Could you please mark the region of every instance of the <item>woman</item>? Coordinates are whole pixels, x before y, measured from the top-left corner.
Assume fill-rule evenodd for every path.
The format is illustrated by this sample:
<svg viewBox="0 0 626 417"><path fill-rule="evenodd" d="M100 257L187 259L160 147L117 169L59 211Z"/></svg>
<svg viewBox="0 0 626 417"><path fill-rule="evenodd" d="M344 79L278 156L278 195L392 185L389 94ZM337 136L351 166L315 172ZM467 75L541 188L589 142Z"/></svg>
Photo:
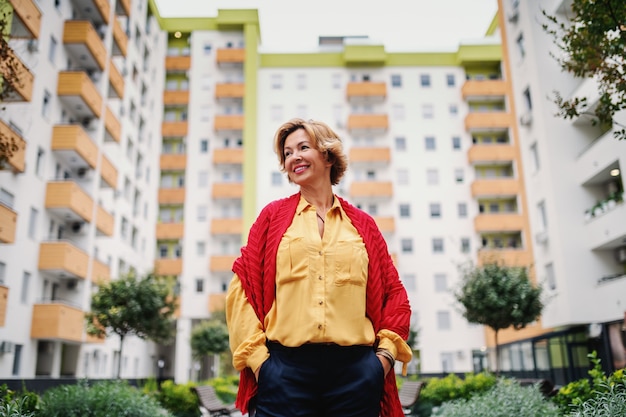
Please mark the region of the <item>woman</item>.
<svg viewBox="0 0 626 417"><path fill-rule="evenodd" d="M411 351L406 342L411 312L407 296L380 232L372 218L333 193L332 186L338 184L348 166L341 140L324 122L291 119L277 130L274 143L282 171L287 173L289 181L299 185L299 192L290 197L272 202L263 209L250 230L247 244L233 266L234 276L227 293L226 310L234 368L242 371L236 405L244 412L255 410L257 417L334 416L350 417L402 416L393 368L396 359L406 363L411 359Z"/></svg>

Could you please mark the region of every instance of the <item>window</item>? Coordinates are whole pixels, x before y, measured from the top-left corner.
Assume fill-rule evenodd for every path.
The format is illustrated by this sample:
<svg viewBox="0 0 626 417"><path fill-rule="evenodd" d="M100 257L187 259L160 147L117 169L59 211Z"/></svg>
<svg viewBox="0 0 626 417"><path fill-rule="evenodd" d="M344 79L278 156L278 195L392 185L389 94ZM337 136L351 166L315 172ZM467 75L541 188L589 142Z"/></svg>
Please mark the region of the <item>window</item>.
<svg viewBox="0 0 626 417"><path fill-rule="evenodd" d="M404 238L406 239L401 239L401 249L402 253L412 253L413 251L413 243L412 239L408 238Z"/></svg>
<svg viewBox="0 0 626 417"><path fill-rule="evenodd" d="M455 85L455 78L454 74L447 74L446 77L446 85L449 87L454 87Z"/></svg>
<svg viewBox="0 0 626 417"><path fill-rule="evenodd" d="M455 182L458 183L463 183L464 181L464 172L463 168L458 168L454 170Z"/></svg>
<svg viewBox="0 0 626 417"><path fill-rule="evenodd" d="M301 105L297 105L296 112L296 117L303 119L308 119L308 109L307 105L303 104L299 104Z"/></svg>
<svg viewBox="0 0 626 417"><path fill-rule="evenodd" d="M208 209L206 205L201 205L197 207L197 221L202 222L206 221L207 219L207 215Z"/></svg>
<svg viewBox="0 0 626 417"><path fill-rule="evenodd" d="M391 77L391 81L392 87L397 88L402 87L402 79L401 75L397 74L392 74Z"/></svg>
<svg viewBox="0 0 626 417"><path fill-rule="evenodd" d="M525 44L523 34L520 34L516 41L517 46L520 59L525 57Z"/></svg>
<svg viewBox="0 0 626 417"><path fill-rule="evenodd" d="M392 115L394 120L404 120L405 118L405 109L403 105L401 104L395 104L393 105L392 106Z"/></svg>
<svg viewBox="0 0 626 417"><path fill-rule="evenodd" d="M465 238L461 238L461 252L464 253L469 253L471 249L470 239L466 237Z"/></svg>
<svg viewBox="0 0 626 417"><path fill-rule="evenodd" d="M209 43L205 44L204 43L203 50L204 55L210 55L212 51L212 45Z"/></svg>
<svg viewBox="0 0 626 417"><path fill-rule="evenodd" d="M547 226L548 224L547 220L547 216L545 204L545 201L542 201L537 204L537 210L539 222L539 230L543 232L547 230Z"/></svg>
<svg viewBox="0 0 626 417"><path fill-rule="evenodd" d="M282 121L283 119L283 107L280 105L272 105L270 109L270 117L272 121Z"/></svg>
<svg viewBox="0 0 626 417"><path fill-rule="evenodd" d="M530 87L527 87L523 92L524 101L526 108L526 110L532 110L532 102L530 90Z"/></svg>
<svg viewBox="0 0 626 417"><path fill-rule="evenodd" d="M6 268L6 264L2 262L0 262L0 284L4 284L5 280Z"/></svg>
<svg viewBox="0 0 626 417"><path fill-rule="evenodd" d="M553 263L549 263L545 265L546 278L548 285L551 290L555 290L557 286L556 283L556 278Z"/></svg>
<svg viewBox="0 0 626 417"><path fill-rule="evenodd" d="M467 204L465 203L458 203L457 207L458 211L458 214L459 218L466 218L467 216Z"/></svg>
<svg viewBox="0 0 626 417"><path fill-rule="evenodd" d="M38 214L38 210L34 208L31 207L29 220L28 233L28 237L31 239L35 239L36 235L37 224Z"/></svg>
<svg viewBox="0 0 626 417"><path fill-rule="evenodd" d="M200 152L203 153L207 153L209 149L209 140L207 139L201 139L200 142Z"/></svg>
<svg viewBox="0 0 626 417"><path fill-rule="evenodd" d="M410 218L410 204L409 204L403 203L405 204L400 204L399 207L400 217L403 218Z"/></svg>
<svg viewBox="0 0 626 417"><path fill-rule="evenodd" d="M448 311L438 311L437 314L437 326L438 330L449 330L451 329L450 314Z"/></svg>
<svg viewBox="0 0 626 417"><path fill-rule="evenodd" d="M444 274L439 273L434 275L434 282L435 292L446 292L448 289L447 280L447 276Z"/></svg>
<svg viewBox="0 0 626 417"><path fill-rule="evenodd" d="M305 90L307 86L307 81L306 74L297 74L296 77L296 88L299 90Z"/></svg>
<svg viewBox="0 0 626 417"><path fill-rule="evenodd" d="M416 281L417 283L416 276L413 274L406 274L401 277L401 280L406 290L412 292L416 291Z"/></svg>
<svg viewBox="0 0 626 417"><path fill-rule="evenodd" d="M532 165L533 171L535 172L539 171L540 166L540 162L538 150L537 141L530 146L530 150Z"/></svg>
<svg viewBox="0 0 626 417"><path fill-rule="evenodd" d="M437 185L439 182L439 173L437 169L432 168L427 170L427 184L430 185Z"/></svg>
<svg viewBox="0 0 626 417"><path fill-rule="evenodd" d="M195 287L196 293L203 293L204 291L204 279L202 278L196 278L195 283Z"/></svg>
<svg viewBox="0 0 626 417"><path fill-rule="evenodd" d="M168 247L166 244L163 244L159 245L159 258L162 259L167 258L168 256L168 251L169 253Z"/></svg>
<svg viewBox="0 0 626 417"><path fill-rule="evenodd" d="M428 74L423 74L421 75L420 76L420 85L423 87L429 87L431 86L431 82L430 75Z"/></svg>
<svg viewBox="0 0 626 417"><path fill-rule="evenodd" d="M20 372L21 357L22 349L22 345L19 344L14 346L14 354L12 370L12 375L15 376L19 376Z"/></svg>
<svg viewBox="0 0 626 417"><path fill-rule="evenodd" d="M122 217L121 226L121 237L125 239L127 238L128 232L128 220L124 217Z"/></svg>
<svg viewBox="0 0 626 417"><path fill-rule="evenodd" d="M274 186L281 186L283 177L281 173L279 172L272 172L271 175L271 184Z"/></svg>
<svg viewBox="0 0 626 417"><path fill-rule="evenodd" d="M50 45L48 53L48 58L50 62L54 65L55 63L56 54L58 42L57 41L52 35L50 38Z"/></svg>
<svg viewBox="0 0 626 417"><path fill-rule="evenodd" d="M23 276L21 288L20 300L22 304L26 304L28 303L28 299L30 282L31 274L28 272L24 271Z"/></svg>
<svg viewBox="0 0 626 417"><path fill-rule="evenodd" d="M442 238L433 238L432 241L432 249L433 253L443 253L444 251L444 243Z"/></svg>
<svg viewBox="0 0 626 417"><path fill-rule="evenodd" d="M335 89L340 89L342 85L342 78L341 74L337 73L333 74L332 75L332 88Z"/></svg>
<svg viewBox="0 0 626 417"><path fill-rule="evenodd" d="M455 150L460 150L461 148L461 138L457 136L453 136L455 137L452 137L452 149Z"/></svg>
<svg viewBox="0 0 626 417"><path fill-rule="evenodd" d="M409 174L408 169L398 169L396 174L397 176L397 183L400 185L408 185L409 183Z"/></svg>
<svg viewBox="0 0 626 417"><path fill-rule="evenodd" d="M212 77L209 75L202 75L201 80L201 89L204 90L211 90L212 84Z"/></svg>
<svg viewBox="0 0 626 417"><path fill-rule="evenodd" d="M42 116L46 118L48 117L50 113L51 99L51 94L46 90L44 92L42 106Z"/></svg>
<svg viewBox="0 0 626 417"><path fill-rule="evenodd" d="M14 197L11 193L4 189L0 188L0 203L2 203L8 207L12 209L14 201Z"/></svg>
<svg viewBox="0 0 626 417"><path fill-rule="evenodd" d="M456 117L458 114L458 106L455 104L450 104L449 107L449 113L451 117Z"/></svg>
<svg viewBox="0 0 626 417"><path fill-rule="evenodd" d="M208 171L203 170L198 172L198 187L200 188L204 188L208 186Z"/></svg>
<svg viewBox="0 0 626 417"><path fill-rule="evenodd" d="M425 119L432 119L434 116L434 110L433 105L429 104L424 104L422 107L422 117Z"/></svg>
<svg viewBox="0 0 626 417"><path fill-rule="evenodd" d="M395 146L397 151L406 151L406 138L404 137L396 137L395 140Z"/></svg>
<svg viewBox="0 0 626 417"><path fill-rule="evenodd" d="M425 149L428 150L435 150L436 148L436 141L435 137L431 136L427 136L426 138L425 136Z"/></svg>
<svg viewBox="0 0 626 417"><path fill-rule="evenodd" d="M275 90L280 89L282 89L282 75L280 74L272 74L270 78L271 85L271 89Z"/></svg>
<svg viewBox="0 0 626 417"><path fill-rule="evenodd" d="M430 203L430 217L433 218L441 218L441 207L440 203Z"/></svg>
<svg viewBox="0 0 626 417"><path fill-rule="evenodd" d="M206 249L206 243L202 241L198 241L200 242L197 242L196 247L197 251L196 251L198 256L202 256L205 255Z"/></svg>

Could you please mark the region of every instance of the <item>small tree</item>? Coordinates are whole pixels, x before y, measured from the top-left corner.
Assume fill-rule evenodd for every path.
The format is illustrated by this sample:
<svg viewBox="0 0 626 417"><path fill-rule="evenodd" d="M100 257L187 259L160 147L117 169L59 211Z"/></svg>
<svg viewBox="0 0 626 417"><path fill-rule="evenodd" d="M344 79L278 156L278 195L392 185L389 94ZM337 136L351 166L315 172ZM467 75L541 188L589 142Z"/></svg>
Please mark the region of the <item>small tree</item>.
<svg viewBox="0 0 626 417"><path fill-rule="evenodd" d="M530 282L526 268L504 266L498 263L492 263L479 267L470 267L463 271L462 280L459 287L454 293L455 298L461 306L461 314L471 323L482 324L491 328L495 334L496 356L496 373L499 373L499 359L498 332L502 329L512 327L518 330L539 318L544 305L541 299L542 288L534 285Z"/></svg>
<svg viewBox="0 0 626 417"><path fill-rule="evenodd" d="M92 297L91 312L86 315L87 325L87 332L92 335L101 337L110 332L117 334L120 339L119 359L116 378L120 379L123 345L125 338L130 335L160 343L167 343L174 335L173 317L176 307L169 284L151 274L141 279L137 278L134 274L129 274L100 286L98 290Z"/></svg>
<svg viewBox="0 0 626 417"><path fill-rule="evenodd" d="M205 321L195 326L192 330L190 343L193 355L197 360L208 355L219 355L229 351L229 336L226 324L218 319L214 318L211 320Z"/></svg>

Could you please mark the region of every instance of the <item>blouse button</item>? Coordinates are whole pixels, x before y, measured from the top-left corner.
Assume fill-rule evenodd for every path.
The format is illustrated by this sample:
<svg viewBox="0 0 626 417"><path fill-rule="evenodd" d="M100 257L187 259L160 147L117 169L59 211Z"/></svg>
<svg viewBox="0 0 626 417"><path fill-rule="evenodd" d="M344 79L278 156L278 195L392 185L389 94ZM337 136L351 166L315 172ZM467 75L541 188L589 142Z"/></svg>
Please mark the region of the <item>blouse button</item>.
<svg viewBox="0 0 626 417"><path fill-rule="evenodd" d="M322 325L320 323L318 326L319 331L320 330L322 329Z"/></svg>

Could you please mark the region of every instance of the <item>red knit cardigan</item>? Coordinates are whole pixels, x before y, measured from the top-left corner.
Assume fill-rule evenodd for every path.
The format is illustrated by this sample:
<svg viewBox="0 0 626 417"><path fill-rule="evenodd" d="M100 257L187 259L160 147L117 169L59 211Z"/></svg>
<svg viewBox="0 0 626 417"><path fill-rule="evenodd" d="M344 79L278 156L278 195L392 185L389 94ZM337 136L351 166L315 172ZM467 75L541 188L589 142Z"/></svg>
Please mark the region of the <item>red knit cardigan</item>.
<svg viewBox="0 0 626 417"><path fill-rule="evenodd" d="M246 295L260 322L264 323L265 316L273 305L275 294L276 257L279 244L283 236L293 219L300 199L300 192L287 198L278 200L269 204L263 209L250 230L247 245L241 248L241 256L234 261L233 270L239 278ZM392 330L406 341L408 336L411 312L406 292L390 257L386 243L372 217L339 197L340 203L364 242L369 257L368 278L366 292L366 314L371 321L376 333L382 329ZM386 377L381 404L381 417L404 417L399 398L394 372L389 372ZM251 369L247 367L241 371L236 406L245 414L248 410L249 402L257 392L256 380Z"/></svg>

